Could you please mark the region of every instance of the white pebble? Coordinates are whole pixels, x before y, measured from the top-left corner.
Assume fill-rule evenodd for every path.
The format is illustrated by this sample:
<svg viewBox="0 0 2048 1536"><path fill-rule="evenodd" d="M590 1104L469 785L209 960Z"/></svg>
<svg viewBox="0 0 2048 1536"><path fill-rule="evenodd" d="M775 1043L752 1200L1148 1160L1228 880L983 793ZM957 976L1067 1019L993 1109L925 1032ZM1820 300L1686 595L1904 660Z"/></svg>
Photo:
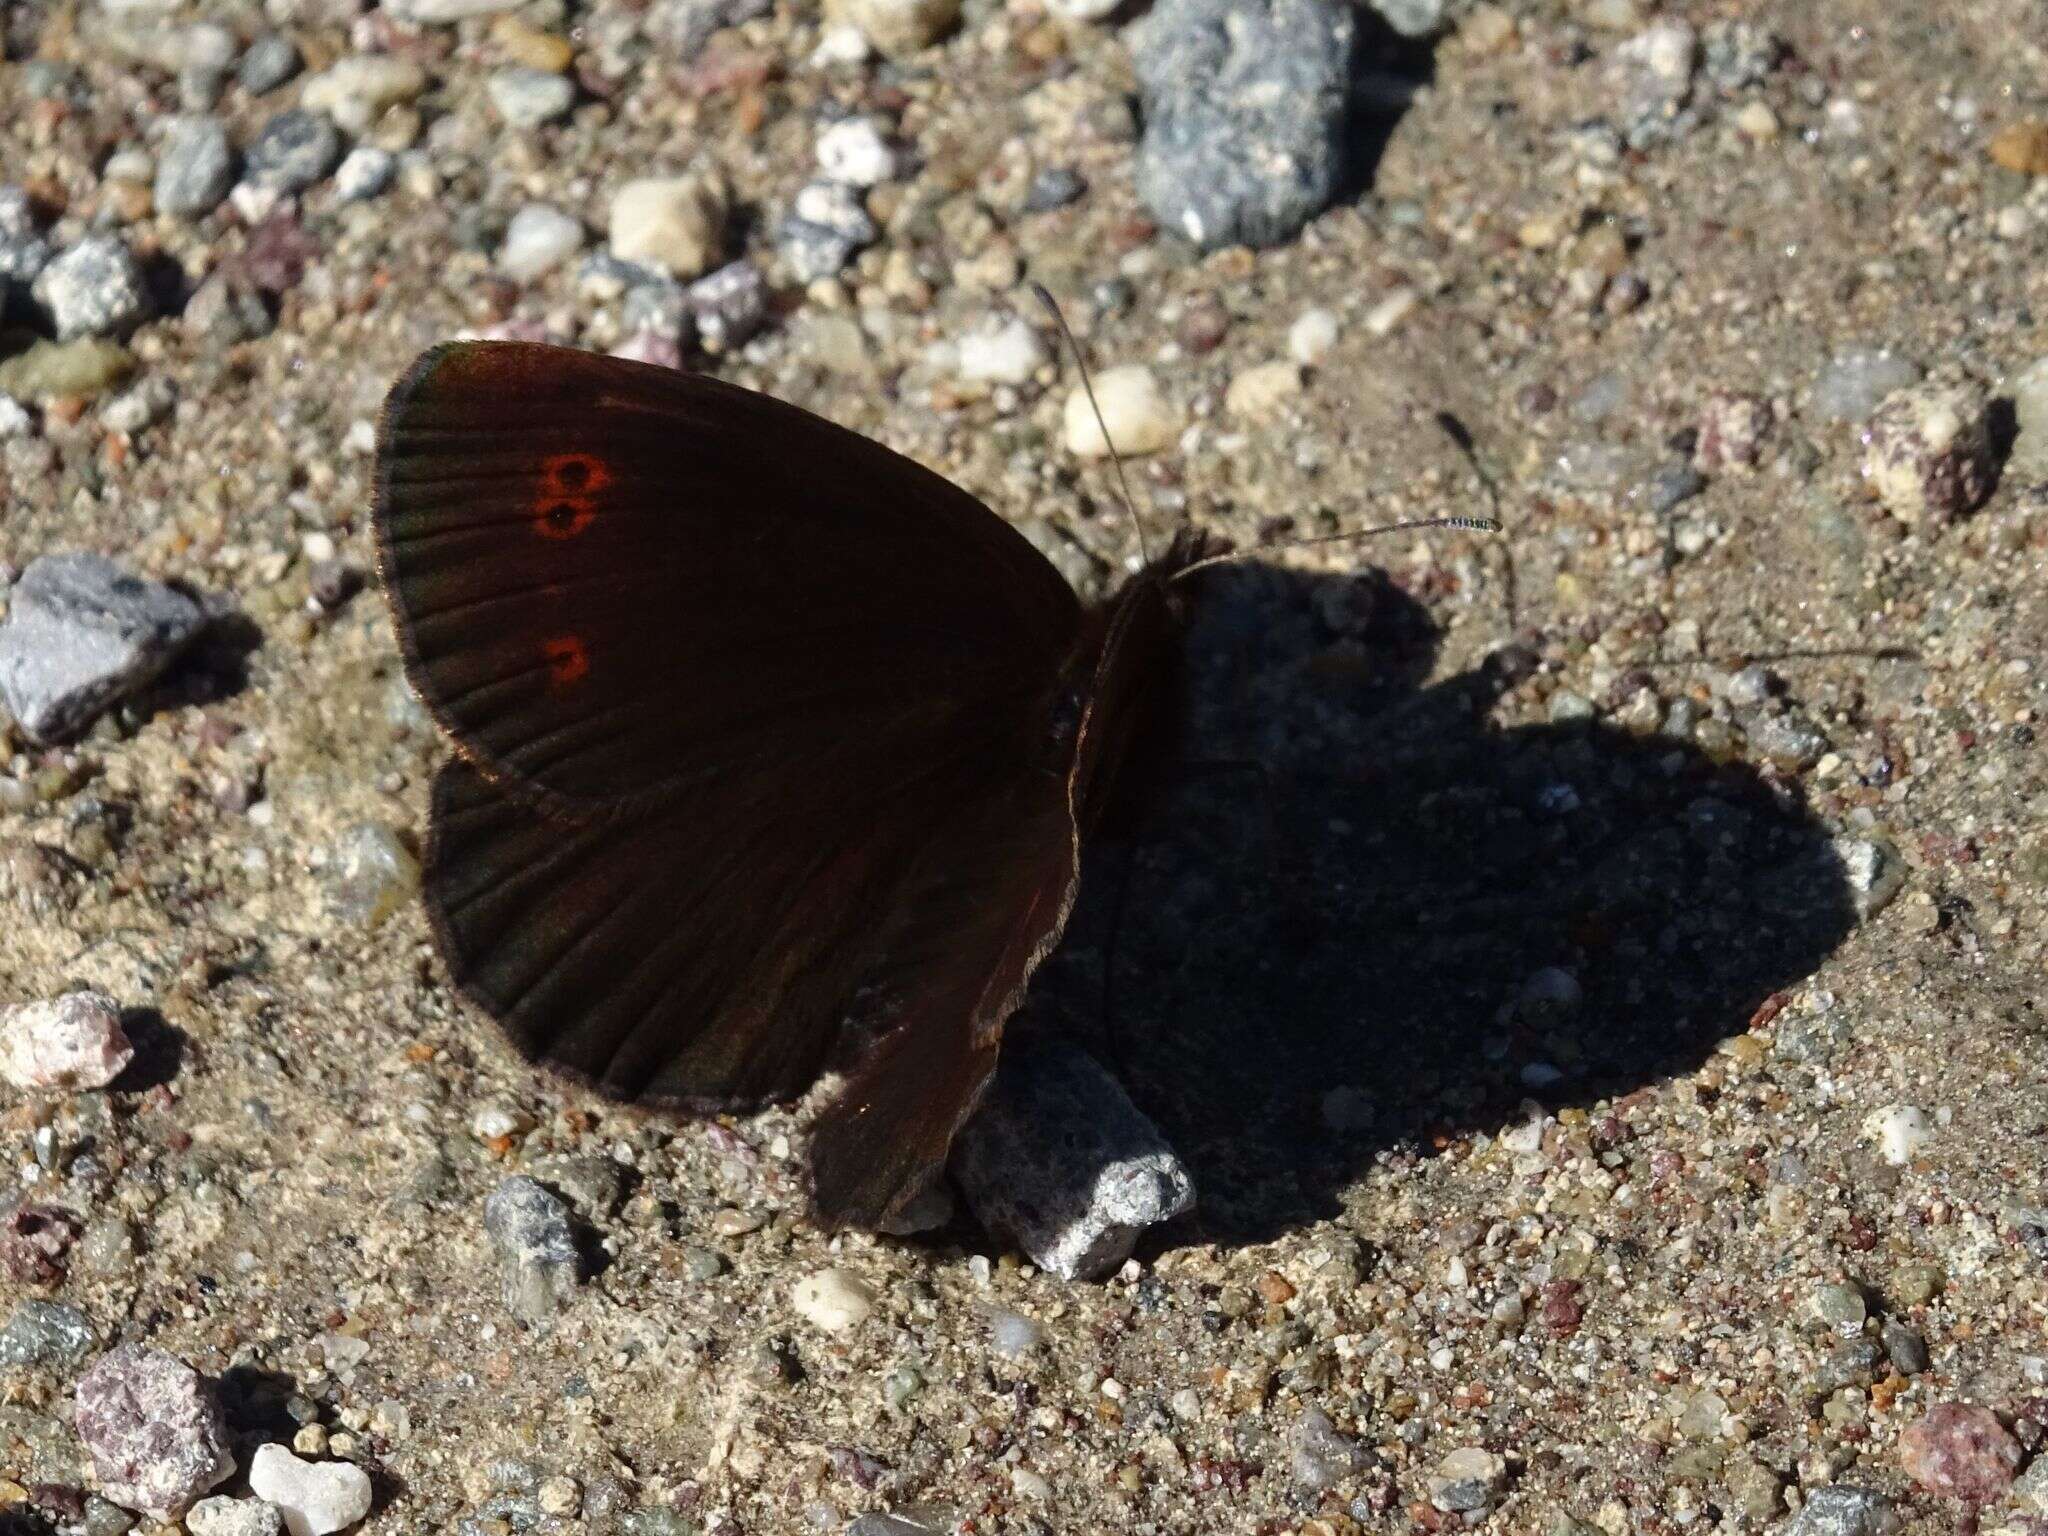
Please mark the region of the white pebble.
<svg viewBox="0 0 2048 1536"><path fill-rule="evenodd" d="M1873 1113L1865 1122L1866 1133L1876 1140L1886 1161L1895 1166L1908 1165L1932 1136L1927 1117L1917 1106L1899 1104L1889 1106Z"/></svg>
<svg viewBox="0 0 2048 1536"><path fill-rule="evenodd" d="M613 255L684 278L698 276L715 263L723 249L727 206L723 190L712 179L700 177L657 177L632 180L615 191L610 208L609 239Z"/></svg>
<svg viewBox="0 0 2048 1536"><path fill-rule="evenodd" d="M871 118L851 118L830 125L819 134L816 143L816 156L821 171L831 180L855 187L870 188L894 179L897 174L897 156L878 124Z"/></svg>
<svg viewBox="0 0 2048 1536"><path fill-rule="evenodd" d="M963 381L993 384L1024 385L1048 359L1048 350L1036 330L1020 318L1014 317L991 325L984 325L962 336L957 343L957 374Z"/></svg>
<svg viewBox="0 0 2048 1536"><path fill-rule="evenodd" d="M273 1443L259 1447L247 1472L252 1493L280 1507L290 1536L328 1536L355 1524L368 1516L373 1498L370 1478L359 1468L347 1462L306 1463L281 1445Z"/></svg>
<svg viewBox="0 0 2048 1536"><path fill-rule="evenodd" d="M1036 1501L1046 1501L1052 1497L1052 1485L1044 1476L1028 1469L1020 1467L1012 1470L1011 1477L1013 1492L1020 1497Z"/></svg>
<svg viewBox="0 0 2048 1536"><path fill-rule="evenodd" d="M348 133L360 135L392 104L413 99L425 91L428 77L420 64L393 54L360 53L344 56L326 70L304 81L299 102L306 110L324 113Z"/></svg>
<svg viewBox="0 0 2048 1536"><path fill-rule="evenodd" d="M1182 413L1168 402L1148 367L1133 364L1110 368L1095 377L1095 393L1103 418L1098 424L1085 392L1078 384L1067 397L1062 417L1067 449L1082 458L1107 457L1111 441L1121 455L1138 456L1164 450L1176 441L1183 425Z"/></svg>
<svg viewBox="0 0 2048 1536"><path fill-rule="evenodd" d="M510 221L496 261L501 271L518 281L531 281L558 267L583 246L585 232L579 219L547 204L532 203L521 208Z"/></svg>
<svg viewBox="0 0 2048 1536"><path fill-rule="evenodd" d="M1324 308L1315 308L1306 311L1295 320L1288 333L1288 351L1297 363L1311 367L1321 362L1336 343L1339 333L1339 322L1334 312Z"/></svg>
<svg viewBox="0 0 2048 1536"><path fill-rule="evenodd" d="M373 145L358 145L345 156L335 171L333 179L335 196L341 202L355 202L378 196L388 188L396 176L397 158L390 151Z"/></svg>
<svg viewBox="0 0 2048 1536"><path fill-rule="evenodd" d="M1397 288L1366 314L1363 322L1366 332L1375 337L1384 337L1392 333L1419 304L1419 296L1415 290L1404 286Z"/></svg>
<svg viewBox="0 0 2048 1536"><path fill-rule="evenodd" d="M846 1271L834 1268L821 1271L799 1282L792 1291L792 1305L799 1316L828 1332L843 1332L858 1325L873 1313L874 1294L866 1284Z"/></svg>
<svg viewBox="0 0 2048 1536"><path fill-rule="evenodd" d="M117 1003L100 993L74 992L55 999L27 1003L0 1015L0 1075L17 1087L34 1090L77 1090L103 1088L119 1076L132 1059L135 1051L121 1024Z"/></svg>
<svg viewBox="0 0 2048 1536"><path fill-rule="evenodd" d="M1225 393L1225 409L1233 417L1249 421L1261 421L1271 418L1302 392L1302 379L1298 365L1289 360L1276 360L1255 365L1240 372L1231 381Z"/></svg>

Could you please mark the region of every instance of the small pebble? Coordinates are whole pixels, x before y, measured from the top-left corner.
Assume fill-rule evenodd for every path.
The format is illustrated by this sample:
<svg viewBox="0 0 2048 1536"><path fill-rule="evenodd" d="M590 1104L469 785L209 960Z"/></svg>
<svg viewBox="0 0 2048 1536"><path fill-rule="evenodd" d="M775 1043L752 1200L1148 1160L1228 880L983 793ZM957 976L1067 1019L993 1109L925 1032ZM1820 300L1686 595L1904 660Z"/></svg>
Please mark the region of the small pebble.
<svg viewBox="0 0 2048 1536"><path fill-rule="evenodd" d="M396 833L376 823L361 823L346 830L329 855L326 878L331 909L342 921L369 929L377 927L418 892L420 881L419 859Z"/></svg>
<svg viewBox="0 0 2048 1536"><path fill-rule="evenodd" d="M997 1355L1010 1359L1021 1359L1035 1352L1044 1342L1045 1330L1039 1322L1011 1309L998 1307L991 1309L988 1315L991 1348Z"/></svg>
<svg viewBox="0 0 2048 1536"><path fill-rule="evenodd" d="M1274 360L1244 369L1233 377L1225 393L1225 411L1234 418L1253 423L1270 420L1301 395L1303 386L1300 366L1290 360Z"/></svg>
<svg viewBox="0 0 2048 1536"><path fill-rule="evenodd" d="M844 1332L866 1320L874 1310L874 1293L867 1284L844 1270L834 1268L821 1271L798 1282L792 1290L792 1306L799 1316L816 1326L832 1333Z"/></svg>
<svg viewBox="0 0 2048 1536"><path fill-rule="evenodd" d="M134 1048L121 1024L119 1006L110 998L94 992L72 992L51 1000L23 1004L0 1013L0 1076L21 1089L71 1092L103 1088L113 1082L133 1059Z"/></svg>
<svg viewBox="0 0 2048 1536"><path fill-rule="evenodd" d="M1861 1332L1868 1315L1868 1303L1861 1288L1851 1284L1827 1284L1817 1288L1812 1295L1811 1304L1815 1317L1829 1330L1842 1336L1852 1336Z"/></svg>
<svg viewBox="0 0 2048 1536"><path fill-rule="evenodd" d="M1312 1406L1303 1413L1293 1432L1289 1466L1296 1486L1312 1495L1325 1492L1371 1465L1372 1455L1354 1436L1339 1431L1325 1412Z"/></svg>
<svg viewBox="0 0 2048 1536"><path fill-rule="evenodd" d="M880 233L855 189L834 182L818 181L801 188L777 233L777 247L796 279L808 283L839 274L858 252L874 242Z"/></svg>
<svg viewBox="0 0 2048 1536"><path fill-rule="evenodd" d="M362 135L392 106L414 100L425 91L429 82L425 70L414 60L393 54L348 54L326 69L305 81L300 88L300 104L306 111L323 114L349 133Z"/></svg>
<svg viewBox="0 0 2048 1536"><path fill-rule="evenodd" d="M324 178L340 159L340 138L332 121L320 113L294 108L275 114L258 132L245 153L245 175L257 187L292 193L306 188Z"/></svg>
<svg viewBox="0 0 2048 1536"><path fill-rule="evenodd" d="M575 104L576 90L573 80L559 73L522 66L496 70L488 79L487 92L493 107L508 125L521 130L536 128L566 115Z"/></svg>
<svg viewBox="0 0 2048 1536"><path fill-rule="evenodd" d="M1869 419L1862 432L1864 476L1888 511L1905 524L1944 523L1975 509L1990 495L1997 474L1991 435L1989 394L1976 381L1951 374L1892 393Z"/></svg>
<svg viewBox="0 0 2048 1536"><path fill-rule="evenodd" d="M159 212L180 217L203 215L219 205L233 185L234 157L225 125L216 117L195 115L176 118L169 123L159 149L153 192L154 205Z"/></svg>
<svg viewBox="0 0 2048 1536"><path fill-rule="evenodd" d="M683 279L697 276L714 264L724 245L727 202L722 187L712 177L700 176L647 177L623 184L612 197L609 218L609 244L612 255Z"/></svg>
<svg viewBox="0 0 2048 1536"><path fill-rule="evenodd" d="M371 1510L373 1491L369 1477L362 1469L344 1461L314 1463L302 1460L280 1444L260 1445L251 1461L248 1475L251 1492L277 1507L291 1536L330 1536L363 1520Z"/></svg>
<svg viewBox="0 0 2048 1536"><path fill-rule="evenodd" d="M1024 199L1023 208L1026 213L1043 213L1067 206L1079 200L1087 191L1087 183L1076 171L1066 167L1046 167L1035 174Z"/></svg>
<svg viewBox="0 0 2048 1536"><path fill-rule="evenodd" d="M1921 380L1924 371L1909 360L1883 349L1855 347L1834 354L1816 378L1811 393L1813 406L1825 419L1854 424L1867 420L1886 397Z"/></svg>
<svg viewBox="0 0 2048 1536"><path fill-rule="evenodd" d="M243 53L237 72L237 79L242 89L253 95L263 95L289 81L301 68L301 59L297 47L290 38L280 33L266 32L253 39Z"/></svg>
<svg viewBox="0 0 2048 1536"><path fill-rule="evenodd" d="M1314 367L1322 361L1336 344L1340 333L1339 321L1335 311L1316 307L1304 312L1291 324L1288 334L1288 348L1290 356L1303 367Z"/></svg>
<svg viewBox="0 0 2048 1536"><path fill-rule="evenodd" d="M1431 1505L1440 1512L1459 1514L1483 1514L1497 1503L1507 1484L1507 1464L1501 1456L1481 1448L1468 1447L1454 1450L1440 1460L1427 1479Z"/></svg>
<svg viewBox="0 0 2048 1536"><path fill-rule="evenodd" d="M372 145L359 145L350 151L337 166L333 180L334 194L338 201L348 203L366 200L380 195L388 189L396 176L398 159L391 151Z"/></svg>
<svg viewBox="0 0 2048 1536"><path fill-rule="evenodd" d="M1774 420L1768 403L1753 396L1729 392L1711 394L1700 409L1693 466L1705 474L1754 469Z"/></svg>
<svg viewBox="0 0 2048 1536"><path fill-rule="evenodd" d="M2011 1486L2022 1457L2021 1445L1989 1409L1972 1404L1946 1403L1933 1406L1921 1419L1903 1431L1899 1439L1900 1464L1907 1476L1927 1491L1985 1505L2003 1497Z"/></svg>
<svg viewBox="0 0 2048 1536"><path fill-rule="evenodd" d="M747 261L736 261L699 279L688 286L685 296L695 321L699 341L708 352L723 353L745 342L757 332L768 316L768 294L766 282L757 268Z"/></svg>
<svg viewBox="0 0 2048 1536"><path fill-rule="evenodd" d="M1910 1164L1932 1136L1928 1118L1922 1110L1912 1105L1892 1105L1873 1113L1865 1123L1866 1134L1876 1141L1887 1163L1897 1166Z"/></svg>
<svg viewBox="0 0 2048 1536"><path fill-rule="evenodd" d="M518 281L529 282L563 265L582 248L585 233L580 220L550 205L530 202L512 217L497 256L497 268Z"/></svg>
<svg viewBox="0 0 2048 1536"><path fill-rule="evenodd" d="M1018 386L1027 383L1049 360L1049 351L1036 330L1019 317L1011 317L967 331L957 342L957 375L966 382Z"/></svg>
<svg viewBox="0 0 2048 1536"><path fill-rule="evenodd" d="M534 1325L550 1321L573 1295L583 1275L568 1204L531 1178L515 1175L502 1181L484 1203L484 1223L499 1260L503 1304L514 1316Z"/></svg>
<svg viewBox="0 0 2048 1536"><path fill-rule="evenodd" d="M1069 451L1084 459L1107 457L1112 441L1117 452L1130 458L1164 450L1176 444L1185 421L1182 413L1168 402L1151 370L1139 363L1111 367L1094 376L1095 398L1102 414L1099 424L1085 391L1077 385L1068 396L1063 409L1063 438Z"/></svg>
<svg viewBox="0 0 2048 1536"><path fill-rule="evenodd" d="M1833 1485L1812 1491L1798 1513L1783 1528L1781 1536L1894 1536L1901 1526L1891 1501L1882 1493L1848 1485Z"/></svg>
<svg viewBox="0 0 2048 1536"><path fill-rule="evenodd" d="M960 0L826 0L824 11L826 22L854 27L874 49L892 58L913 54L935 43L958 26L961 10Z"/></svg>
<svg viewBox="0 0 2048 1536"><path fill-rule="evenodd" d="M2048 477L2048 355L2044 355L2014 375L2010 385L2017 430L2011 462L2014 466L2039 476Z"/></svg>
<svg viewBox="0 0 2048 1536"><path fill-rule="evenodd" d="M897 156L880 125L872 118L856 117L834 123L819 133L816 144L816 156L820 170L827 179L856 188L870 188L895 179L897 172Z"/></svg>
<svg viewBox="0 0 2048 1536"><path fill-rule="evenodd" d="M34 298L52 314L59 341L122 333L149 316L152 306L141 270L124 243L114 235L91 235L51 259L31 284Z"/></svg>
<svg viewBox="0 0 2048 1536"><path fill-rule="evenodd" d="M114 1503L167 1520L182 1514L198 1497L233 1474L235 1468L225 1419L214 1387L176 1357L149 1346L125 1343L100 1358L77 1382L74 1393L76 1433L91 1456L102 1494Z"/></svg>
<svg viewBox="0 0 2048 1536"><path fill-rule="evenodd" d="M41 556L31 562L11 591L7 616L0 626L0 696L24 731L46 742L82 732L106 708L158 676L198 634L206 621L198 605L181 593L126 572L102 556L82 553Z"/></svg>
<svg viewBox="0 0 2048 1536"><path fill-rule="evenodd" d="M187 1514L184 1523L191 1536L282 1536L287 1527L282 1512L275 1504L260 1498L248 1499L217 1496L199 1500Z"/></svg>
<svg viewBox="0 0 2048 1536"><path fill-rule="evenodd" d="M97 1340L94 1331L85 1314L72 1305L46 1300L30 1299L19 1302L0 1331L0 1369L45 1366L62 1366L81 1362L91 1354Z"/></svg>

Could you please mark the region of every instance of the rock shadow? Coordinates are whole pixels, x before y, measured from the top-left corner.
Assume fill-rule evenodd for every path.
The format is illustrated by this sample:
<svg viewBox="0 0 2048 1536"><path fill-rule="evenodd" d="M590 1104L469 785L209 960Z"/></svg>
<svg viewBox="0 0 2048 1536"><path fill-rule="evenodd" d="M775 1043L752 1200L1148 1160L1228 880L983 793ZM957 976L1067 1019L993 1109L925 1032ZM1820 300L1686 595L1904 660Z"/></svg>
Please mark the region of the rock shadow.
<svg viewBox="0 0 2048 1536"><path fill-rule="evenodd" d="M1799 804L1794 788L1665 736L1637 736L1594 723L1498 728L1486 716L1508 681L1504 652L1476 671L1422 688L1437 645L1426 611L1381 575L1312 578L1252 565L1216 571L1203 590L1188 645L1186 758L1258 763L1258 774L1177 771L1155 787L1139 831L1093 849L1066 942L1041 974L1040 1008L1111 1064L1194 1170L1200 1202L1194 1228L1208 1241L1257 1242L1334 1214L1379 1153L1521 1120L1528 1099L1551 1109L1623 1093L1697 1066L1776 992L1812 973L1855 923L1852 895L1829 832Z"/></svg>

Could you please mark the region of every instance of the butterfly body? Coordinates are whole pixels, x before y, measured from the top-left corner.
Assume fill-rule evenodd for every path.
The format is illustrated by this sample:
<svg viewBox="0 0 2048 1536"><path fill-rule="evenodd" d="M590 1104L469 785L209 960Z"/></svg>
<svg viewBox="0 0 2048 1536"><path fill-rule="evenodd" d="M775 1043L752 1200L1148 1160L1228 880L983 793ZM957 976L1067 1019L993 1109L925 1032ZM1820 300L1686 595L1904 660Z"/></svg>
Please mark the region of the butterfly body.
<svg viewBox="0 0 2048 1536"><path fill-rule="evenodd" d="M830 1066L845 1076L812 1131L814 1209L826 1224L880 1225L937 1167L992 1072L1002 1029L1062 928L1078 882L1080 847L1162 732L1183 602L1170 577L1198 553L1186 542L1090 607L1012 527L940 476L798 408L704 377L535 344L461 343L427 352L393 389L381 423L375 520L380 562L410 680L458 750L434 785L424 899L455 984L528 1056L624 1101L701 1113L794 1098Z"/></svg>

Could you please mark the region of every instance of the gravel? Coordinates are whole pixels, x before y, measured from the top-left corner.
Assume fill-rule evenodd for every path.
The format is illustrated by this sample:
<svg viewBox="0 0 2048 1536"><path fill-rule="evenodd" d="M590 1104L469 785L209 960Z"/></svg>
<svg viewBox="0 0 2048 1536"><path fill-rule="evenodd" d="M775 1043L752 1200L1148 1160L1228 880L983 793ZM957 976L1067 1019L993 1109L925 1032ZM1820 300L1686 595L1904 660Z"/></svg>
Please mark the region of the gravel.
<svg viewBox="0 0 2048 1536"><path fill-rule="evenodd" d="M152 305L140 268L125 244L117 236L97 235L80 240L43 264L32 285L33 297L51 315L59 340L120 334L132 329L151 312Z"/></svg>
<svg viewBox="0 0 2048 1536"><path fill-rule="evenodd" d="M135 1050L122 1026L118 1004L112 999L94 992L74 992L55 999L0 1009L0 1076L18 1088L34 1091L72 1091L104 1088L114 1081L134 1058Z"/></svg>
<svg viewBox="0 0 2048 1536"><path fill-rule="evenodd" d="M1144 100L1145 127L1137 162L1138 193L1158 222L1206 250L1235 244L1272 245L1290 239L1331 200L1343 175L1355 26L1351 9L1332 0L1164 0L1132 29L1132 55Z"/></svg>
<svg viewBox="0 0 2048 1536"><path fill-rule="evenodd" d="M501 1182L484 1204L483 1222L497 1256L504 1307L518 1319L531 1324L547 1324L573 1296L582 1279L583 1266L568 1205L533 1179L515 1176Z"/></svg>
<svg viewBox="0 0 2048 1536"><path fill-rule="evenodd" d="M245 150L245 175L256 186L283 192L302 191L325 178L338 163L343 149L334 123L321 113L291 108L272 117L262 126Z"/></svg>
<svg viewBox="0 0 2048 1536"><path fill-rule="evenodd" d="M233 1474L235 1466L216 1389L180 1360L160 1350L137 1344L123 1344L100 1358L76 1383L74 1423L78 1437L90 1455L103 1495L114 1503L164 1519L176 1518L201 1495Z"/></svg>
<svg viewBox="0 0 2048 1536"><path fill-rule="evenodd" d="M235 161L226 126L220 119L208 116L192 116L174 119L159 146L153 193L157 210L175 216L198 216L209 212L221 203L234 183Z"/></svg>
<svg viewBox="0 0 2048 1536"><path fill-rule="evenodd" d="M312 1462L303 1460L279 1444L266 1444L257 1449L249 1467L249 1482L252 1493L276 1507L290 1536L328 1536L357 1524L370 1513L373 1497L372 1481L362 1469L345 1462Z"/></svg>

